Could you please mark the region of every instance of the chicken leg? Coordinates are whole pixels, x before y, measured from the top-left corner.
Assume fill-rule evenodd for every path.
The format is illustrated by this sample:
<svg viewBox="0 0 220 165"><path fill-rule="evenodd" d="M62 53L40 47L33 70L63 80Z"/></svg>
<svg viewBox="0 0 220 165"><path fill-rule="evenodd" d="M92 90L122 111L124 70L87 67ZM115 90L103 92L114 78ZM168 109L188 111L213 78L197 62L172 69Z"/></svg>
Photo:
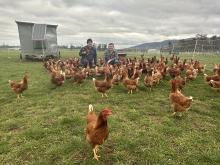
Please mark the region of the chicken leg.
<svg viewBox="0 0 220 165"><path fill-rule="evenodd" d="M97 155L98 147L98 145L96 145L93 149L94 156L93 159L96 159L98 162L98 158L101 157Z"/></svg>
<svg viewBox="0 0 220 165"><path fill-rule="evenodd" d="M132 94L132 90L130 90L129 89L128 94Z"/></svg>
<svg viewBox="0 0 220 165"><path fill-rule="evenodd" d="M172 115L173 116L177 113L175 112L173 112Z"/></svg>
<svg viewBox="0 0 220 165"><path fill-rule="evenodd" d="M20 99L20 94L17 94L17 99Z"/></svg>

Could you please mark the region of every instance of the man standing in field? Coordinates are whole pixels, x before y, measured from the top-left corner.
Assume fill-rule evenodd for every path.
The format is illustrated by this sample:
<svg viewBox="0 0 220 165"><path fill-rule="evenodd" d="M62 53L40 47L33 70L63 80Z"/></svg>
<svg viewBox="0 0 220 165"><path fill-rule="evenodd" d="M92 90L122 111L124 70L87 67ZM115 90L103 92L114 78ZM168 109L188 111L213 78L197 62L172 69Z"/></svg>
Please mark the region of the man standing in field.
<svg viewBox="0 0 220 165"><path fill-rule="evenodd" d="M92 64L96 65L97 61L97 56L96 49L93 45L93 43L92 39L88 39L87 41L87 45L82 48L81 49L79 53L79 54L81 57L81 65L86 68L88 65L90 68L94 65Z"/></svg>
<svg viewBox="0 0 220 165"><path fill-rule="evenodd" d="M114 43L110 43L109 42L108 47L104 54L105 63L108 64L109 64L113 65L118 63L118 56L117 52L114 48Z"/></svg>

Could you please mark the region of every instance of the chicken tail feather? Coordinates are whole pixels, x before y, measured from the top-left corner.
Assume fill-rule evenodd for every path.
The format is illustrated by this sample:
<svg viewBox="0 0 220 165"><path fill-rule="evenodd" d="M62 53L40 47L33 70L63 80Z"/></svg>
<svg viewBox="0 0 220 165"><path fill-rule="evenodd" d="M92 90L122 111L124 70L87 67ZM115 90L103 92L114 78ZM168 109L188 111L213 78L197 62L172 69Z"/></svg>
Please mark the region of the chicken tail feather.
<svg viewBox="0 0 220 165"><path fill-rule="evenodd" d="M92 112L93 110L93 105L91 103L89 106L89 112Z"/></svg>

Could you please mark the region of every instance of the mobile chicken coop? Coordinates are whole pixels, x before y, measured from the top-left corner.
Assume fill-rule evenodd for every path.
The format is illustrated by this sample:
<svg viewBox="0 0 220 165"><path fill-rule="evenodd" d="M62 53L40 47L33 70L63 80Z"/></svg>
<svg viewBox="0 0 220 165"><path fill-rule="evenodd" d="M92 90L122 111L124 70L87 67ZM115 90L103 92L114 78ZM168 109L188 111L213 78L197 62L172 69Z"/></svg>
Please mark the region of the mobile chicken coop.
<svg viewBox="0 0 220 165"><path fill-rule="evenodd" d="M40 24L33 23L29 22L25 22L15 21L17 23L20 41L20 45L21 51L20 58L23 59L23 58L27 59L36 60L40 60L50 58L55 58L60 56L60 54L58 50L57 39L57 34L56 30L58 25Z"/></svg>

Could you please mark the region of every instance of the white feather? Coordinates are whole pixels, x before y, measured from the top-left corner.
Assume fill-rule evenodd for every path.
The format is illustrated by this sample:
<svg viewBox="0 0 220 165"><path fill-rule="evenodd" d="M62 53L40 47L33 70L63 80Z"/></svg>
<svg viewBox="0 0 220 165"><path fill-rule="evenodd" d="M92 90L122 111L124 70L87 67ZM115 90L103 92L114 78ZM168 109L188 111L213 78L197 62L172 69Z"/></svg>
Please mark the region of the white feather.
<svg viewBox="0 0 220 165"><path fill-rule="evenodd" d="M89 106L89 112L92 112L93 110L93 105L91 103Z"/></svg>

